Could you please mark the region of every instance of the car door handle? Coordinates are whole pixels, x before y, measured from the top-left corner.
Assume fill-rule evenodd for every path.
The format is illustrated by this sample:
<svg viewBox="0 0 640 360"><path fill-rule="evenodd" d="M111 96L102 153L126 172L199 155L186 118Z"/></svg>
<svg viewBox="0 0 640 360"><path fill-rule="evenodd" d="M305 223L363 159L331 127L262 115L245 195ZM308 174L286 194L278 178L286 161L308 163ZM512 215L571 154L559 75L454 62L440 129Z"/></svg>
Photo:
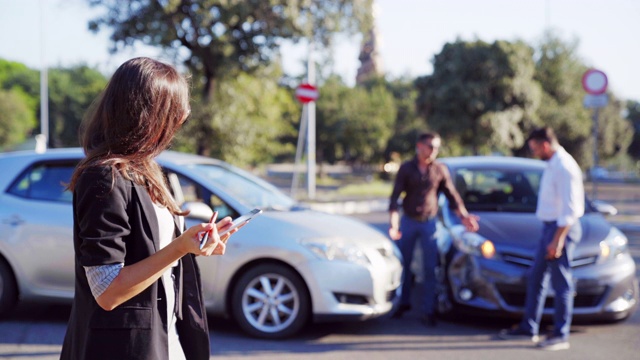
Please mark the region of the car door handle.
<svg viewBox="0 0 640 360"><path fill-rule="evenodd" d="M11 226L18 226L24 223L25 222L21 217L17 215L14 215L7 219L3 219L2 222L3 224L7 224Z"/></svg>

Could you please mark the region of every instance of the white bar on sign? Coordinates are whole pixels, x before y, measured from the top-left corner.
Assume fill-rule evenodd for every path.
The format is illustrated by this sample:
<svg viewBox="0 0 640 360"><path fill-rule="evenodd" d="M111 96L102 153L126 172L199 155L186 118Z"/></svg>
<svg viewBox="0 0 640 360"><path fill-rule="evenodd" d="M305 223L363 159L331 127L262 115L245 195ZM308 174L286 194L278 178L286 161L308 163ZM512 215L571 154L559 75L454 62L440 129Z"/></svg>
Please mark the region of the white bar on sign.
<svg viewBox="0 0 640 360"><path fill-rule="evenodd" d="M299 96L305 97L312 98L314 99L318 97L318 91L309 89L308 89L301 88L296 90L296 94Z"/></svg>
<svg viewBox="0 0 640 360"><path fill-rule="evenodd" d="M583 104L585 108L598 108L606 106L608 103L608 96L605 94L596 95L586 94L583 100Z"/></svg>

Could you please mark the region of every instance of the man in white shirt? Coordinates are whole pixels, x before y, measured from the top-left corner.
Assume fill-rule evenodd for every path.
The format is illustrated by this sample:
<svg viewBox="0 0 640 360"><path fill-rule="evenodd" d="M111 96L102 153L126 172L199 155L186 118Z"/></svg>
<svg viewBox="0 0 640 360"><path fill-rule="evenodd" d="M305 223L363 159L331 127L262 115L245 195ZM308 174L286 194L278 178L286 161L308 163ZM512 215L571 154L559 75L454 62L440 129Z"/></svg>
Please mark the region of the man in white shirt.
<svg viewBox="0 0 640 360"><path fill-rule="evenodd" d="M552 287L555 293L554 304L554 331L536 346L545 350L561 350L570 348L568 341L573 309L573 283L570 263L576 243L580 240L582 233L580 218L584 213L584 193L581 170L573 157L560 146L552 129L547 126L533 131L527 141L529 147L533 155L548 162L540 182L536 215L543 223L543 231L541 241L535 255L534 263L530 269L527 278L527 294L523 319L516 328L500 331L499 337L503 339L530 339L537 343L540 323L550 278Z"/></svg>

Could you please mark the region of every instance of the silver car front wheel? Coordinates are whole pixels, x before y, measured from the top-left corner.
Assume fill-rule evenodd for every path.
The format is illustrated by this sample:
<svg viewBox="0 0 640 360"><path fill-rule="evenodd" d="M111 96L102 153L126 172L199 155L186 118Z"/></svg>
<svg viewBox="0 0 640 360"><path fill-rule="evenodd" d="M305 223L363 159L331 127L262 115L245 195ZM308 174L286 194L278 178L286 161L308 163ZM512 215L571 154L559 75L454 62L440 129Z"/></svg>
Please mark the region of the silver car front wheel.
<svg viewBox="0 0 640 360"><path fill-rule="evenodd" d="M263 338L282 338L290 336L299 331L308 320L310 313L310 303L307 289L303 281L297 273L283 265L277 264L261 264L249 270L240 277L234 290L231 307L235 319L243 330L251 335Z"/></svg>

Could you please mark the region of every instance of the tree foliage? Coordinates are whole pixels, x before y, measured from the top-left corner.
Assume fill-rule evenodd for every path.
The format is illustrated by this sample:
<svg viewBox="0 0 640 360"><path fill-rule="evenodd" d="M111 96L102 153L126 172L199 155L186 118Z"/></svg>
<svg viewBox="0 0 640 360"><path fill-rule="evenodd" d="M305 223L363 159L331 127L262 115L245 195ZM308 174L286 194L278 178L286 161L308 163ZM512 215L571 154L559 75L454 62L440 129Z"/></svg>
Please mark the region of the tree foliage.
<svg viewBox="0 0 640 360"><path fill-rule="evenodd" d="M432 75L421 77L416 80L416 85L419 91L417 102L418 111L424 117L429 128L438 132L446 139L452 155L468 153L479 154L497 151L507 153L523 145L525 137L522 130L536 123L535 112L540 102L540 90L534 79L533 49L522 42L495 41L492 45L482 41L464 42L459 40L454 43L449 43L444 46L441 52L434 57L434 70Z"/></svg>
<svg viewBox="0 0 640 360"><path fill-rule="evenodd" d="M17 90L0 90L0 148L10 148L15 145L19 144L24 141L27 135L34 127L36 122L33 113L33 109L30 109L24 95Z"/></svg>
<svg viewBox="0 0 640 360"><path fill-rule="evenodd" d="M391 131L392 135L388 140L384 154L384 160L397 159L414 156L415 140L418 134L425 130L425 125L424 120L420 118L416 110L416 100L418 95L418 91L414 85L414 79L406 77L402 77L389 80L384 77L377 77L364 82L363 85L366 89L371 89L377 86L384 87L393 96L396 113L395 119L393 122Z"/></svg>
<svg viewBox="0 0 640 360"><path fill-rule="evenodd" d="M0 148L9 148L22 142L34 129L37 125L37 113L39 106L39 73L20 63L0 59Z"/></svg>
<svg viewBox="0 0 640 360"><path fill-rule="evenodd" d="M318 44L329 45L334 33L344 31L351 32L368 30L371 25L371 0L298 0L294 1L280 0L263 1L257 0L135 0L125 2L117 0L88 0L90 5L103 8L106 13L88 23L91 30L97 31L104 27L112 28L112 52L139 41L149 46L157 46L174 51L184 48L190 52L189 65L200 66L215 77L222 71L252 68L269 61L273 51L279 47L282 39L299 40L313 38Z"/></svg>
<svg viewBox="0 0 640 360"><path fill-rule="evenodd" d="M134 0L130 1L108 0L87 0L91 5L105 9L103 15L91 21L89 27L95 31L105 27L111 29L112 52L139 42L152 46L159 47L182 59L192 73L201 90L201 102L208 103L214 99L213 91L218 88L215 83L225 77L235 78L239 73L255 70L268 63L277 57L279 47L283 39L298 40L311 38L319 45L328 45L335 32L369 29L371 19L371 0L269 0ZM199 153L208 155L210 142L205 139L198 145ZM213 122L204 120L202 127Z"/></svg>
<svg viewBox="0 0 640 360"><path fill-rule="evenodd" d="M577 55L578 41L565 42L548 31L539 46L536 56L536 79L540 84L543 90L543 104L538 111L538 116L542 124L552 126L556 131L560 142L574 157L583 168L593 166L593 153L594 143L593 138L594 110L585 109L583 102L585 93L581 85L582 76L588 68ZM610 159L625 154L630 143L633 132L628 123L621 115L623 105L609 92L609 104L598 111L598 159Z"/></svg>
<svg viewBox="0 0 640 360"><path fill-rule="evenodd" d="M107 79L98 71L83 65L66 68L54 68L49 71L49 117L50 139L49 143L51 147L62 147L79 146L78 130L86 112L92 103L99 95L107 83Z"/></svg>
<svg viewBox="0 0 640 360"><path fill-rule="evenodd" d="M101 73L84 65L65 68L61 67L48 69L49 146L53 147L78 146L78 128L86 111L92 102L104 88L107 80ZM2 109L3 122L1 132L14 135L0 139L0 146L8 147L18 139L23 140L34 132L40 120L40 72L29 68L23 64L0 59L0 89L4 89Z"/></svg>
<svg viewBox="0 0 640 360"><path fill-rule="evenodd" d="M636 101L629 101L627 104L627 119L630 123L634 130L632 142L629 146L628 153L632 158L636 160L640 160L640 102Z"/></svg>
<svg viewBox="0 0 640 360"><path fill-rule="evenodd" d="M279 86L278 81L281 74L277 67L268 67L260 70L253 75L241 74L235 78L219 82L212 102L205 102L200 99L192 99L192 116L178 133L174 147L183 151L196 152L201 143L206 143L211 150L210 155L238 165L254 165L267 162L282 154L295 152L295 142L291 141L295 133L294 125L298 122L300 110L294 102L290 89Z"/></svg>
<svg viewBox="0 0 640 360"><path fill-rule="evenodd" d="M391 136L393 124L396 117L396 109L393 96L384 86L377 85L370 88L357 87L353 88L346 86L337 76L329 78L321 88L321 96L317 102L317 151L319 160L333 163L339 160L345 160L350 163L356 163L369 162L382 159L384 151Z"/></svg>

